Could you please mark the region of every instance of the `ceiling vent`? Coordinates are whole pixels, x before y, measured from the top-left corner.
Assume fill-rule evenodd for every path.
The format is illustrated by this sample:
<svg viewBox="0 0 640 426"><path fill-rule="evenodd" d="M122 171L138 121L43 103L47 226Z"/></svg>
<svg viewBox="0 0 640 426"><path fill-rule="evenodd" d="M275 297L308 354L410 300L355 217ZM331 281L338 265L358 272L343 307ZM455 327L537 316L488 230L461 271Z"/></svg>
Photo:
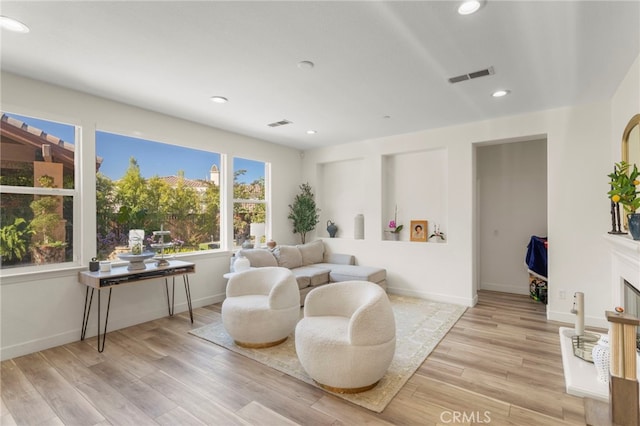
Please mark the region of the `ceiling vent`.
<svg viewBox="0 0 640 426"><path fill-rule="evenodd" d="M284 119L283 120L275 122L268 124L269 127L277 127L290 124L292 123L291 121Z"/></svg>
<svg viewBox="0 0 640 426"><path fill-rule="evenodd" d="M456 83L485 76L492 75L495 73L493 67L489 67L489 68L457 76L449 78L448 81L451 83Z"/></svg>

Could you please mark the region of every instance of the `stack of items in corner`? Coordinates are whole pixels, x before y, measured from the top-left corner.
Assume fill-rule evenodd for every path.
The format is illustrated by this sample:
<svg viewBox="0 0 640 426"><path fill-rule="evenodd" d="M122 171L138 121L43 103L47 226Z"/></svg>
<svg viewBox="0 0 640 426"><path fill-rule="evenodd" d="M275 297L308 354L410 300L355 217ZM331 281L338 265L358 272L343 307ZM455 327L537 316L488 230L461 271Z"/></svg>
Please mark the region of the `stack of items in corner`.
<svg viewBox="0 0 640 426"><path fill-rule="evenodd" d="M529 272L529 277L530 297L535 300L547 304L547 294L548 290L547 283L547 250L548 246L547 237L542 237L532 236L528 245L525 261Z"/></svg>

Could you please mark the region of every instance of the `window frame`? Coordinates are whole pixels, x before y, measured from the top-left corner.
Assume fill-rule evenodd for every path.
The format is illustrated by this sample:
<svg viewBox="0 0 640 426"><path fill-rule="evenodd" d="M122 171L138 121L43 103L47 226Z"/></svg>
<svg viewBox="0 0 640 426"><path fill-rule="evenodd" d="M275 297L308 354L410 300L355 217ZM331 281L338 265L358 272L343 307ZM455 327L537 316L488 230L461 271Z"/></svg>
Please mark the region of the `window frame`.
<svg viewBox="0 0 640 426"><path fill-rule="evenodd" d="M239 156L233 156L230 161L231 167L231 175L235 175L234 159L239 159L259 162L264 164L264 199L245 199L232 197L231 202L231 237L229 242L231 250L237 250L241 248L235 245L235 230L233 222L233 213L235 204L265 204L265 240L268 241L272 238L271 227L272 220L271 213L271 162ZM233 186L236 182L232 182L231 187L231 193L234 194Z"/></svg>
<svg viewBox="0 0 640 426"><path fill-rule="evenodd" d="M223 233L224 198L223 189L224 182L225 154L210 147L204 148L182 143L176 143L172 135L161 135L139 131L131 132L115 129L111 126L102 125L98 126L94 129L94 145L96 156L98 155L98 133L103 133L135 140L142 142L166 145L175 148L183 149L187 150L200 151L219 156L219 179L218 183L219 195L219 211L220 219L218 224L220 237L220 247L203 250L196 250L174 253L170 255L174 257L186 257L211 253L217 253L227 250L226 243ZM97 231L97 205L94 205L96 220L94 231ZM127 263L119 260L112 260L113 264ZM141 176L143 179L148 180L155 176ZM145 229L145 233L155 231L159 231L160 229L149 230ZM93 186L94 192L97 181L94 181ZM96 243L96 252L98 251L97 242ZM191 178L184 178L188 180L194 180ZM116 179L111 181L115 183ZM176 171L180 170L179 166Z"/></svg>
<svg viewBox="0 0 640 426"><path fill-rule="evenodd" d="M32 263L13 267L6 269L0 268L0 277L5 278L25 276L30 276L40 273L47 273L67 270L71 268L75 269L81 265L81 258L80 254L84 252L82 245L82 239L83 221L81 213L83 198L80 189L82 176L84 168L81 161L82 143L82 126L73 120L54 118L46 114L38 114L19 112L19 109L8 107L2 108L2 112L12 115L17 115L44 121L48 121L74 127L74 140L72 144L74 148L74 162L73 189L59 188L51 188L5 185L0 185L0 194L33 195L71 197L72 201L73 232L71 260L57 263L48 263L40 265Z"/></svg>

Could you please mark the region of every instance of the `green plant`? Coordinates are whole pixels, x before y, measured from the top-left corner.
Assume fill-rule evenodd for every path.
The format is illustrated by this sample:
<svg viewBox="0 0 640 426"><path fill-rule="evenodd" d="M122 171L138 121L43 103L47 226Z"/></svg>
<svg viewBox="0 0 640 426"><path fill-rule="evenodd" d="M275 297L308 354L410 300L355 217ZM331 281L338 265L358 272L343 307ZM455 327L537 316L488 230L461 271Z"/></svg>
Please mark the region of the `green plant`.
<svg viewBox="0 0 640 426"><path fill-rule="evenodd" d="M37 246L42 246L61 247L65 245L64 241L56 240L55 235L56 230L61 226L62 218L57 211L60 201L58 197L46 195L38 198L30 203L30 207L34 213L34 217L29 225L36 237L34 244ZM53 177L46 175L42 175L38 180L41 186L47 188L54 188Z"/></svg>
<svg viewBox="0 0 640 426"><path fill-rule="evenodd" d="M319 214L320 209L317 207L314 199L314 195L309 184L305 183L300 185L300 193L296 195L293 204L289 205L290 212L287 218L293 221L293 233L299 233L301 238L301 243L304 244L306 240L306 234L314 229L319 221Z"/></svg>
<svg viewBox="0 0 640 426"><path fill-rule="evenodd" d="M630 164L623 161L615 164L613 173L609 174L611 189L608 193L610 199L614 202L622 205L627 214L635 213L640 207L640 191L637 190L640 183L639 177L640 173L634 163L632 170Z"/></svg>
<svg viewBox="0 0 640 426"><path fill-rule="evenodd" d="M0 230L0 256L6 260L14 260L12 259L22 260L27 251L28 236L35 232L29 228L26 220L23 218L15 218L14 223L10 225L3 226Z"/></svg>

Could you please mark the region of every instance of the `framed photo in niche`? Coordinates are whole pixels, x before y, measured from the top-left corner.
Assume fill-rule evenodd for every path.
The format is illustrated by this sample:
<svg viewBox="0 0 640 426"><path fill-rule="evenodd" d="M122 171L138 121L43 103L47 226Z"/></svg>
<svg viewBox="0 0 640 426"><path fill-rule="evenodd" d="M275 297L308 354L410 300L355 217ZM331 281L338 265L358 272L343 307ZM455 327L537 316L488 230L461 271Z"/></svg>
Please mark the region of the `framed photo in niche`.
<svg viewBox="0 0 640 426"><path fill-rule="evenodd" d="M422 242L426 242L427 240L428 221L424 220L412 220L410 230L410 241Z"/></svg>

